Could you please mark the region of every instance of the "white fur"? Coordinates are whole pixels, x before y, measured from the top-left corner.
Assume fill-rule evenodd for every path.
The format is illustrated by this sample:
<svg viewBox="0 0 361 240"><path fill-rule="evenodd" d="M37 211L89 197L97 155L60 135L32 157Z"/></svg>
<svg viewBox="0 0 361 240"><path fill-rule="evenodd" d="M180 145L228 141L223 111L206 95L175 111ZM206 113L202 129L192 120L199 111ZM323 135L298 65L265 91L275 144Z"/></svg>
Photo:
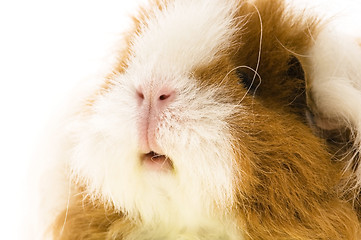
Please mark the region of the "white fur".
<svg viewBox="0 0 361 240"><path fill-rule="evenodd" d="M354 133L355 147L359 153L361 150L361 48L360 44L354 36L335 28L331 25L321 32L317 38L309 54L309 62L306 67L310 77L308 84L309 92L312 99L314 111L317 115L316 120L317 125L322 128L329 129L344 127L348 127ZM358 185L361 186L361 166L357 171Z"/></svg>
<svg viewBox="0 0 361 240"><path fill-rule="evenodd" d="M161 74L168 73L189 73L195 67L203 64L207 64L216 57L216 55L220 50L227 49L232 43L228 41L235 30L233 24L233 15L237 8L234 0L230 0L220 1L221 0L209 1L184 0L186 1L174 1L169 4L166 11L158 11L155 13L156 17L148 22L148 26L135 41L133 45L134 57L131 61L133 66L140 67L148 67L144 70L153 72L158 70Z"/></svg>
<svg viewBox="0 0 361 240"><path fill-rule="evenodd" d="M188 1L175 1L169 5L165 11L158 11L132 45L132 56L129 61L127 72L114 77L111 89L98 98L86 112L77 115L69 125L69 138L72 142L70 165L73 177L87 183L89 195L99 198L127 214L130 218L137 219L141 218L144 227L135 232L129 239L155 238L160 239L209 239L209 237L223 239L239 239L241 235L233 222L230 211L233 201L233 158L231 138L225 118L233 114L234 106L218 103L216 95L217 89L210 91L201 90L191 75L194 68L207 64L217 57L217 53L228 46L230 37L234 31L232 24L234 6L231 1ZM137 106L136 88L143 85L150 86L168 85L177 91L177 97L163 114L157 137L158 145L174 164L174 172L153 172L141 166L137 124L140 112Z"/></svg>

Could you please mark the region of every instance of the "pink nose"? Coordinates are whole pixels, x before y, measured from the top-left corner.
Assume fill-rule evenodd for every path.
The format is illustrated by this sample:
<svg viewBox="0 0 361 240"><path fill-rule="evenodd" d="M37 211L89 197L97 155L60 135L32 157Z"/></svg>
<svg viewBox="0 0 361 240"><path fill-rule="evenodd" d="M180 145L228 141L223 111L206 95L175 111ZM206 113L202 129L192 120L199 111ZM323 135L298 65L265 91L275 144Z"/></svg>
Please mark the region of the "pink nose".
<svg viewBox="0 0 361 240"><path fill-rule="evenodd" d="M147 108L147 110L154 113L158 113L162 111L165 108L174 100L175 96L175 91L172 89L167 88L163 88L158 91L150 92L146 92L141 89L137 91L138 101L139 105L143 108Z"/></svg>
<svg viewBox="0 0 361 240"><path fill-rule="evenodd" d="M151 151L161 154L162 152L158 145L157 139L158 131L158 127L162 120L163 113L169 106L173 102L176 97L176 92L174 89L166 87L160 88L159 89L149 88L149 87L144 89L140 87L137 91L137 96L139 115L138 125L139 139L140 150L144 153L147 153Z"/></svg>

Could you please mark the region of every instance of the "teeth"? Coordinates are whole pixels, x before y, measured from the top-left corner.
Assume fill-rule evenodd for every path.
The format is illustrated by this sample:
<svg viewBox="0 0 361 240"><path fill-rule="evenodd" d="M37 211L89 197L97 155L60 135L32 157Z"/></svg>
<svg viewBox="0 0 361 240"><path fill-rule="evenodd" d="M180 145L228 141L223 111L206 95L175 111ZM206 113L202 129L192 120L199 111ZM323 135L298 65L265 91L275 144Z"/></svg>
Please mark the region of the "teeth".
<svg viewBox="0 0 361 240"><path fill-rule="evenodd" d="M173 169L173 165L172 161L168 158L168 156L157 153L153 151L152 151L145 154L144 153L142 159L143 163L150 165L149 164L151 161L153 166L159 166L155 168L162 169L171 170Z"/></svg>
<svg viewBox="0 0 361 240"><path fill-rule="evenodd" d="M164 156L165 158L165 155L162 155L152 151L146 154L145 155L152 158L155 158Z"/></svg>
<svg viewBox="0 0 361 240"><path fill-rule="evenodd" d="M153 161L160 160L158 159L163 159L165 160L170 159L166 156L161 154L159 154L155 152L152 151L148 153L143 155L143 159L149 159Z"/></svg>

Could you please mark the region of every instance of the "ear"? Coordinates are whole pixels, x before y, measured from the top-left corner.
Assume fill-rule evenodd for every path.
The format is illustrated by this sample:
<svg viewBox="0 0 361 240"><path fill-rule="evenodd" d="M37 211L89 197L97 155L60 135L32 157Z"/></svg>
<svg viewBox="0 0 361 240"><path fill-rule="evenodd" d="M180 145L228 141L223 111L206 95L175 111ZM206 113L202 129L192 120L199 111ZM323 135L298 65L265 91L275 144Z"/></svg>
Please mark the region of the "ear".
<svg viewBox="0 0 361 240"><path fill-rule="evenodd" d="M344 153L350 159L346 164L346 168L354 168L354 175L357 187L361 188L361 165L357 164L360 160L361 152L361 47L360 43L355 36L328 27L322 30L318 35L305 60L304 67L306 75L307 103L312 113L309 117L311 124L317 127L321 133L328 133L336 131L338 135L343 134L343 149L347 149ZM332 133L329 137L337 137Z"/></svg>

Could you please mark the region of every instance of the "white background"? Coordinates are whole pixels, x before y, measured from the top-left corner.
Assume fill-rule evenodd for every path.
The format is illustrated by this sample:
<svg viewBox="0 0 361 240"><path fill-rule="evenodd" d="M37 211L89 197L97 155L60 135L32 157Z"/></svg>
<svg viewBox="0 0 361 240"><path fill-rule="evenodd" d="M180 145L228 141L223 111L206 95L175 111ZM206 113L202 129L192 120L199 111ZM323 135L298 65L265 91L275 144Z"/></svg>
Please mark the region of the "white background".
<svg viewBox="0 0 361 240"><path fill-rule="evenodd" d="M27 180L27 169L34 155L35 147L46 130L46 125L64 102L71 89L75 86L78 81L88 77L100 71L109 60L109 56L118 39L122 30L127 28L130 20L129 16L135 13L135 6L146 0L31 0L0 0L0 147L0 231L2 239L20 239L22 216L24 209L25 188ZM345 9L360 13L361 0L351 0L317 1L305 0L314 4L326 14ZM344 27L354 26L352 22Z"/></svg>
<svg viewBox="0 0 361 240"><path fill-rule="evenodd" d="M0 227L1 239L20 239L23 230L21 225L25 206L24 202L27 180L27 169L35 155L34 153L50 119L61 107L70 91L79 81L96 73L109 61L108 57L120 36L121 31L129 25L130 16L135 13L135 6L142 0L57 0L26 0L4 1L0 0L0 141Z"/></svg>

